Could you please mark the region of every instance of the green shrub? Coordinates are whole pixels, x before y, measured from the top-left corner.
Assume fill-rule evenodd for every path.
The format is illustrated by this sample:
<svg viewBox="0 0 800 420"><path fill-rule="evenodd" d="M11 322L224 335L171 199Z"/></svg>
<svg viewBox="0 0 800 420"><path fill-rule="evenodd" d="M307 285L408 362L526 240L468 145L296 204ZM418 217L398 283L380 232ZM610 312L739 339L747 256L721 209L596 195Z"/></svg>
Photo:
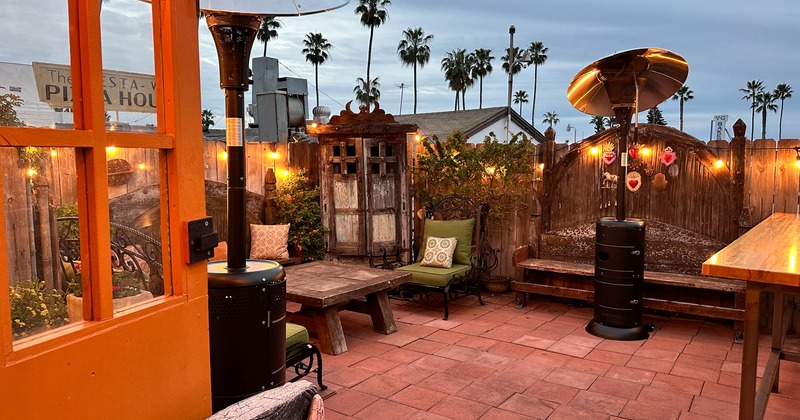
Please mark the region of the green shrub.
<svg viewBox="0 0 800 420"><path fill-rule="evenodd" d="M297 250L302 252L304 261L320 260L324 257L326 250L324 235L327 231L322 222L322 216L320 204L320 192L318 186L312 184L306 176L306 170L301 170L295 174L290 174L276 191L275 201L278 211L278 222L284 224L290 224L289 237L290 244L294 244Z"/></svg>
<svg viewBox="0 0 800 420"><path fill-rule="evenodd" d="M18 282L15 286L9 286L11 312L12 332L14 340L41 332L48 329L58 327L69 323L65 298L62 292L52 289L47 291L44 281L27 280Z"/></svg>
<svg viewBox="0 0 800 420"><path fill-rule="evenodd" d="M470 198L476 203L489 203L491 207L490 217L498 219L505 217L512 211L524 208L528 205L527 186L533 181L535 170L534 164L535 146L524 134L519 133L515 135L506 143L499 142L493 133L486 137L482 145L475 147L468 146L466 136L462 133L455 131L442 142L435 135L432 139L424 138L422 142L425 151L418 156L415 172L414 195L423 202L435 202L450 194L456 194Z"/></svg>

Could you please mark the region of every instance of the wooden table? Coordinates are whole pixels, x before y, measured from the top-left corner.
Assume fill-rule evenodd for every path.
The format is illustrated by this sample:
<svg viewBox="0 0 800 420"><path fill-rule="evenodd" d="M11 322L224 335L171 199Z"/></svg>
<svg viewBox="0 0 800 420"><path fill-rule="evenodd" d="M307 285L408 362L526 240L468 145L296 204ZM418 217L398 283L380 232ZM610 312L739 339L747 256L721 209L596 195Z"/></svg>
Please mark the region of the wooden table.
<svg viewBox="0 0 800 420"><path fill-rule="evenodd" d="M311 313L319 341L321 351L335 355L348 351L338 311L344 309L367 313L371 316L375 331L387 334L397 331L387 293L388 290L411 280L411 273L392 271L325 261L319 261L286 267L286 300L302 304L303 310ZM365 302L359 298L365 298Z"/></svg>
<svg viewBox="0 0 800 420"><path fill-rule="evenodd" d="M739 414L740 419L763 418L770 392L777 392L780 359L800 362L800 353L785 348L784 343L788 326L787 321L794 308L794 302L786 303L785 294L800 294L800 218L794 214L775 213L713 256L702 265L702 274L746 280L746 292L744 338ZM759 307L762 292L774 293L775 302L772 327L772 350L767 362L760 386L756 395L756 378L759 325Z"/></svg>

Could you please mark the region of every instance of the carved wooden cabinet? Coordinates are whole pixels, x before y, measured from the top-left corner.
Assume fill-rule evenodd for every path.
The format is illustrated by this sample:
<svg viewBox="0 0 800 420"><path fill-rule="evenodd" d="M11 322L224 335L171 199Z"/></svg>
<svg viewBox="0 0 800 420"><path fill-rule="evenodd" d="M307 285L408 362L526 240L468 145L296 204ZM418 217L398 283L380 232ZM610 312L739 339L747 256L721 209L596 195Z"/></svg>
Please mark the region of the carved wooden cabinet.
<svg viewBox="0 0 800 420"><path fill-rule="evenodd" d="M410 153L412 144L407 140L418 128L413 124L400 124L378 107L370 113L364 108L358 113L351 112L348 106L337 116L332 117L329 124L308 128L310 133L317 136L320 144L320 179L323 220L328 230L328 243L331 255L352 257L400 252L401 257L406 261L410 258L411 240Z"/></svg>

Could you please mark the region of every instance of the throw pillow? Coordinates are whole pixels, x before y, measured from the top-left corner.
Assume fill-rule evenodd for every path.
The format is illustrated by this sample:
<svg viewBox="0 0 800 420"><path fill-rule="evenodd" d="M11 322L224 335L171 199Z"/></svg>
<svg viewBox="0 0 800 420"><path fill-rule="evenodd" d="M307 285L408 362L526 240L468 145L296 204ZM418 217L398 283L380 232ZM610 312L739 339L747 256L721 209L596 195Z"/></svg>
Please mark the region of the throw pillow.
<svg viewBox="0 0 800 420"><path fill-rule="evenodd" d="M475 218L461 220L449 220L445 221L439 220L426 219L424 223L424 236L422 244L421 257L425 255L425 246L427 242L427 238L431 236L442 238L451 237L456 237L458 241L453 259L453 263L467 265L471 265L471 259L473 236L473 231L475 223Z"/></svg>
<svg viewBox="0 0 800 420"><path fill-rule="evenodd" d="M250 259L265 259L276 260L289 258L288 247L288 235L290 224L280 225L261 225L251 224L251 242Z"/></svg>
<svg viewBox="0 0 800 420"><path fill-rule="evenodd" d="M429 236L427 239L424 257L420 265L423 266L443 268L451 268L453 261L453 256L458 240L456 237L444 238Z"/></svg>

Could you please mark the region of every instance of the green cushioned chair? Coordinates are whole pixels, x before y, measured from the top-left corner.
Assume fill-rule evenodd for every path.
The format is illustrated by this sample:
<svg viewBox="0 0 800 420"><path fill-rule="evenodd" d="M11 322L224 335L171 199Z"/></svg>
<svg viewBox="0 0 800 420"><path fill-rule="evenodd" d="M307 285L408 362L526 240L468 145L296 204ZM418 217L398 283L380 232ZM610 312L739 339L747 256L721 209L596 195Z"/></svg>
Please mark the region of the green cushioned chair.
<svg viewBox="0 0 800 420"><path fill-rule="evenodd" d="M322 356L318 349L313 345L309 343L309 334L307 329L300 325L286 322L286 368L294 368L296 376L288 382L294 382L312 372L316 373L319 387L323 390L327 389L322 380ZM316 369L312 369L316 355L317 365Z"/></svg>
<svg viewBox="0 0 800 420"><path fill-rule="evenodd" d="M443 294L444 314L443 320L447 320L449 316L448 301L471 294L476 295L480 304L484 305L480 293L480 279L497 265L497 251L488 246L486 235L486 220L489 208L487 204L476 205L469 199L455 195L451 195L434 204L429 204L425 207L426 217L422 227L421 248L416 263L395 268L412 274L412 281L400 286L399 297L409 300L424 300L428 293L435 292ZM442 238L457 237L457 244L453 254L453 265L449 268L440 268L421 265L427 240L430 236Z"/></svg>

